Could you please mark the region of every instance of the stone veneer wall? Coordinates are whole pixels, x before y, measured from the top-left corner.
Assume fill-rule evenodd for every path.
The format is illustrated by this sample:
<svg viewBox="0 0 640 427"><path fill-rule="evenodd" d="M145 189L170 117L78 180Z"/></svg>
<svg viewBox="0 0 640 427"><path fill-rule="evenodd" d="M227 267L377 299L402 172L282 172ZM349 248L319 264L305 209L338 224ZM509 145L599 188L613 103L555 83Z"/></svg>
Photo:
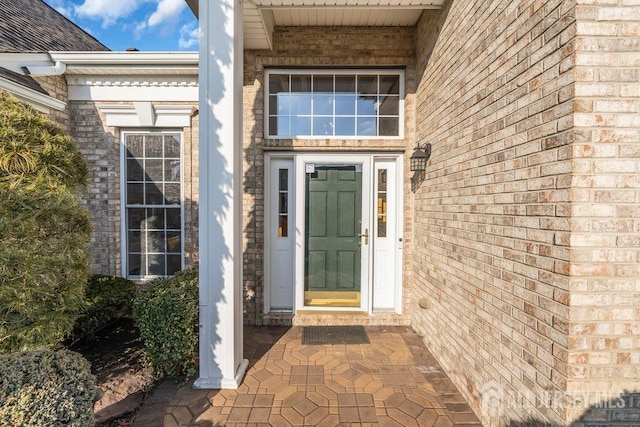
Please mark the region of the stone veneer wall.
<svg viewBox="0 0 640 427"><path fill-rule="evenodd" d="M415 194L413 276L415 298L427 298L432 306L426 309L411 304L412 324L487 426L499 426L511 420L521 421L530 411L537 419L564 422L566 408L541 406L535 399L546 392L563 392L567 388L570 270L570 190L572 166L574 72L573 67L573 41L576 29L572 0L477 1L450 1L439 16L425 13L417 29L418 90L417 95L417 142L434 144L424 181ZM482 411L482 404L492 403L491 411ZM510 394L519 400L509 403Z"/></svg>
<svg viewBox="0 0 640 427"><path fill-rule="evenodd" d="M577 37L575 43L575 142L573 147L572 208L570 307L568 393L585 402L569 412L569 420L579 416L585 407L601 399L613 401L615 409L623 404L616 397L624 391L635 392L635 416L627 409L608 411L602 408L585 418L584 425L612 425L612 421L625 422L630 425L640 425L640 293L640 2L625 0L577 0L575 11L577 22Z"/></svg>
<svg viewBox="0 0 640 427"><path fill-rule="evenodd" d="M62 76L35 76L34 78L40 85L51 97L64 102L68 102L68 92L66 79ZM55 121L67 131L69 131L69 127L70 123L69 118L69 110L68 106L62 111L58 111L51 109L48 117Z"/></svg>
<svg viewBox="0 0 640 427"><path fill-rule="evenodd" d="M244 78L244 237L243 245L244 255L243 266L245 299L244 306L244 322L250 324L264 324L291 323L291 316L264 315L264 213L264 155L266 151L378 151L400 152L413 146L415 85L414 62L414 28L358 27L277 27L274 33L272 51L245 51ZM264 71L266 67L376 67L393 66L405 68L405 140L307 139L290 139L268 140L264 138L264 85ZM379 314L371 317L358 315L298 315L292 320L297 324L408 324L408 315ZM410 297L410 285L405 276L404 299L406 306ZM410 250L410 242L405 243L405 274L411 266L406 255ZM405 212L410 212L409 195L405 193Z"/></svg>
<svg viewBox="0 0 640 427"><path fill-rule="evenodd" d="M90 212L94 230L91 236L89 252L91 272L122 276L121 253L121 209L120 128L106 126L105 117L99 113L100 104L113 105L121 102L103 102L73 101L69 103L70 121L70 131L88 163L90 176L87 192L81 199ZM185 222L185 267L193 266L197 260L198 218L198 114L192 116L192 126L180 130L183 134L183 187ZM176 102L165 102L172 105L181 104ZM175 130L171 129L158 128L158 130ZM198 103L190 103L197 107Z"/></svg>

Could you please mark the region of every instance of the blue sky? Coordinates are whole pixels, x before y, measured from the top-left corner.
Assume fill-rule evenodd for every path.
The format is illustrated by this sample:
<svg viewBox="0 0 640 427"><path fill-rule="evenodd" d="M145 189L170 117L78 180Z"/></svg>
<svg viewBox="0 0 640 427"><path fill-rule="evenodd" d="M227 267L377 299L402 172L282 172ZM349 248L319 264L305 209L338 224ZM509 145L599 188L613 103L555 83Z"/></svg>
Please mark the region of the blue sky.
<svg viewBox="0 0 640 427"><path fill-rule="evenodd" d="M198 47L198 22L184 0L43 0L115 52L131 48L137 48L141 51L196 51Z"/></svg>

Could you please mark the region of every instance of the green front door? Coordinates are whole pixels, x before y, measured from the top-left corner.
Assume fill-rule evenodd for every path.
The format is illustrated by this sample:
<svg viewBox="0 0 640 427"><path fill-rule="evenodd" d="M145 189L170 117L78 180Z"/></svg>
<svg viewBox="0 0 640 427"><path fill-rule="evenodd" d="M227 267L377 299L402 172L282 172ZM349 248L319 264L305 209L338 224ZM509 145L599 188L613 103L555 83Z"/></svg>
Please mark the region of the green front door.
<svg viewBox="0 0 640 427"><path fill-rule="evenodd" d="M361 300L361 252L362 196L362 166L354 164L326 165L314 165L308 164L306 176L305 249L305 306L352 307L359 307Z"/></svg>

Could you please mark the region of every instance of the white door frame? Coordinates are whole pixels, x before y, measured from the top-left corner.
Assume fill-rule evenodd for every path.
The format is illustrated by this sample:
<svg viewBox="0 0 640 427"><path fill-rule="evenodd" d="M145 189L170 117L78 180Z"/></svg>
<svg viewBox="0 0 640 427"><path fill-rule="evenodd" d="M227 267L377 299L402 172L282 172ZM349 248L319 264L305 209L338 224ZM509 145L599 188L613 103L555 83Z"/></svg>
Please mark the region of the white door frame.
<svg viewBox="0 0 640 427"><path fill-rule="evenodd" d="M264 263L264 314L270 313L271 309L270 293L271 259L269 254L272 241L270 233L275 201L270 200L273 184L271 174L274 161L286 159L293 162L293 191L294 202L290 205L291 219L295 227L291 229L294 239L294 261L292 266L294 277L293 293L294 297L294 313L300 310L311 311L361 311L370 314L374 312L372 292L373 284L373 250L375 242L373 222L375 218L374 205L374 173L376 161L395 162L396 219L394 223L398 240L398 249L396 253L395 290L394 312L400 314L402 310L402 265L403 211L403 154L391 153L312 153L272 152L265 154L264 246L265 250ZM363 191L362 232L369 228L370 244L362 247L362 269L361 307L312 307L304 305L304 257L305 215L296 213L305 206L305 163L326 164L338 164L361 163L363 167Z"/></svg>
<svg viewBox="0 0 640 427"><path fill-rule="evenodd" d="M305 207L305 168L305 164L309 163L320 164L362 164L362 217L361 234L367 229L371 230L371 156L359 154L312 153L297 155L294 160L294 167L296 180L295 187L296 207ZM316 307L304 305L304 278L305 268L304 264L305 254L305 215L296 215L295 271L296 294L295 303L295 310L322 311L368 311L369 299L371 284L371 243L365 245L363 238L361 254L361 307Z"/></svg>

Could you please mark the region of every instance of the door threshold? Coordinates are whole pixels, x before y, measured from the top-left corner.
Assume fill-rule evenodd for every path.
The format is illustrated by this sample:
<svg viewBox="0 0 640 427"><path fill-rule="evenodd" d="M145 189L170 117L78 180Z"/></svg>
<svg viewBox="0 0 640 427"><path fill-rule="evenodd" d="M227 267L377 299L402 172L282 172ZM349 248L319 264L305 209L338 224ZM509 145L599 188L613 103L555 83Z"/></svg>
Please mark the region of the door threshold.
<svg viewBox="0 0 640 427"><path fill-rule="evenodd" d="M361 316L365 317L369 314L365 311L352 311L330 310L297 310L295 315L302 315L306 316L317 315L324 315L345 316L347 315L352 316Z"/></svg>

